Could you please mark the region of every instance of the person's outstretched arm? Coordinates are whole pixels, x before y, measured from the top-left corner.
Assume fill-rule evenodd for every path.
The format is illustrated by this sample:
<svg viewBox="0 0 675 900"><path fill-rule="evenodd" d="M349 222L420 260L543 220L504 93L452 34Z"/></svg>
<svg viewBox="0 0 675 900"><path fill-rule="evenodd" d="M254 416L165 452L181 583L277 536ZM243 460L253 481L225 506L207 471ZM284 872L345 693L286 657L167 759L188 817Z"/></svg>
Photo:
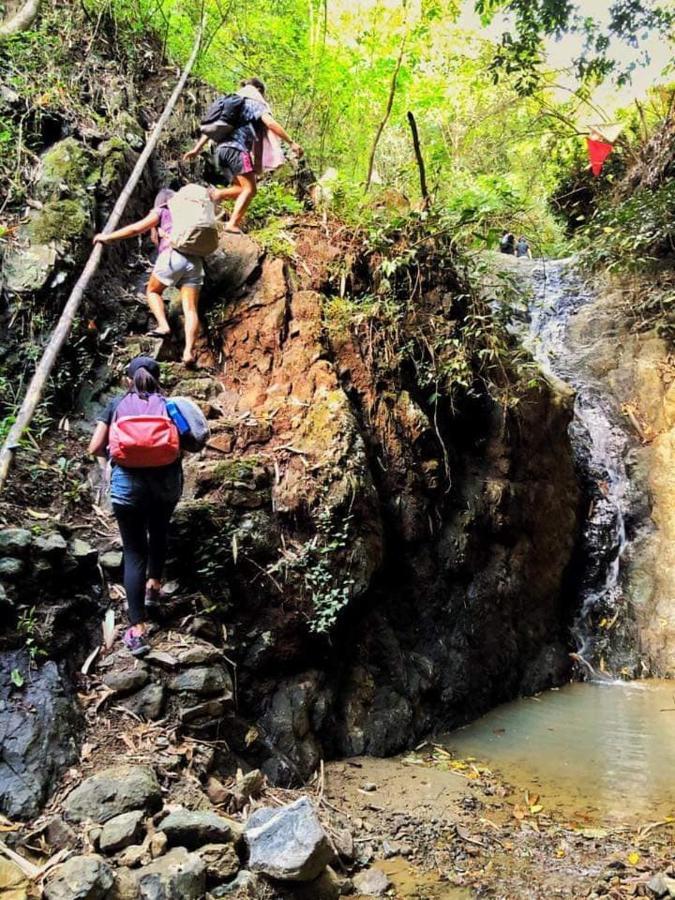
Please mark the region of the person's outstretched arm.
<svg viewBox="0 0 675 900"><path fill-rule="evenodd" d="M158 225L160 221L159 215L154 209L143 219L108 234L98 233L93 239L93 244L106 244L142 234L149 231Z"/></svg>
<svg viewBox="0 0 675 900"><path fill-rule="evenodd" d="M201 135L194 147L187 151L183 156L183 161L188 161L196 157L201 151L209 140L209 138L205 135Z"/></svg>
<svg viewBox="0 0 675 900"><path fill-rule="evenodd" d="M109 426L104 422L98 421L93 435L90 442L88 449L89 454L98 458L105 463L106 449L108 442L108 436Z"/></svg>
<svg viewBox="0 0 675 900"><path fill-rule="evenodd" d="M290 137L283 127L268 113L266 113L261 116L261 120L266 127L280 138L288 143L293 151L299 156L302 156L304 152L302 147Z"/></svg>

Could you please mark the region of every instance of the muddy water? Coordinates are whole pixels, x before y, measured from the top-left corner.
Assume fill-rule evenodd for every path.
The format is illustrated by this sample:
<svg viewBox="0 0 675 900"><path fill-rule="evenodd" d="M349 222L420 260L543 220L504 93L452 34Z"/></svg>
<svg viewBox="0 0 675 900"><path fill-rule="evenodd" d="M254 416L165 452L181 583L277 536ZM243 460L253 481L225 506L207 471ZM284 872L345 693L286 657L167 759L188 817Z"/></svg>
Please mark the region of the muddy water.
<svg viewBox="0 0 675 900"><path fill-rule="evenodd" d="M540 794L545 810L561 813L565 819L617 823L654 820L675 814L675 682L653 680L622 683L576 683L534 698L521 699L499 707L477 721L445 737L443 743L460 758L475 757L498 773L518 791L530 790Z"/></svg>

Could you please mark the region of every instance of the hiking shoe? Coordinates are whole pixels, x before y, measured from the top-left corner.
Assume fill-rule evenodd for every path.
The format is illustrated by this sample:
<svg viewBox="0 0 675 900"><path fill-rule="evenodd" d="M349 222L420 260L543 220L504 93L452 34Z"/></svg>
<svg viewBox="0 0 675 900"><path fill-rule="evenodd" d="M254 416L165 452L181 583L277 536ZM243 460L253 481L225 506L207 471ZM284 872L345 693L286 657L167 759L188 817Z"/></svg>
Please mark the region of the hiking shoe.
<svg viewBox="0 0 675 900"><path fill-rule="evenodd" d="M141 657L147 654L151 649L145 640L144 635L138 635L133 633L133 628L129 628L124 634L122 639L125 646L134 657Z"/></svg>

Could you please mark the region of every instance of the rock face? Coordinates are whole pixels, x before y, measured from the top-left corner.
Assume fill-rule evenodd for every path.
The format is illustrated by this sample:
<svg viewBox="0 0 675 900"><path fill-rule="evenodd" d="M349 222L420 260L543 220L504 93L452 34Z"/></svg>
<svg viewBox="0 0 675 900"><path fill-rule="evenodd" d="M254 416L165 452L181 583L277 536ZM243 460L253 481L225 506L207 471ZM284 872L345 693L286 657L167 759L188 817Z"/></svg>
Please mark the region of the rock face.
<svg viewBox="0 0 675 900"><path fill-rule="evenodd" d="M0 809L11 818L26 818L36 815L63 770L78 759L77 739L80 727L80 719L75 700L71 695L56 664L51 661L31 671L28 657L24 652L0 653L0 743L2 750L0 761ZM12 672L20 673L24 679L24 686L19 690L14 689L10 676Z"/></svg>
<svg viewBox="0 0 675 900"><path fill-rule="evenodd" d="M146 767L121 765L102 770L85 780L64 799L64 807L67 818L77 823L89 819L96 822L103 823L124 813L139 810L150 813L156 811L161 805L161 791L154 772Z"/></svg>
<svg viewBox="0 0 675 900"><path fill-rule="evenodd" d="M243 836L249 852L249 869L279 880L306 882L313 881L334 858L334 852L309 800L305 796L294 803L277 809L265 808L257 810L249 817Z"/></svg>
<svg viewBox="0 0 675 900"><path fill-rule="evenodd" d="M630 603L626 606L635 621L625 623L627 643L631 646L634 667L640 675L673 676L675 672L675 491L672 474L675 463L675 383L672 378L668 344L653 332L637 332L630 330L624 311L625 300L620 285L608 284L598 290L598 298L580 310L573 320L572 337L579 354L579 363L603 385L619 416L623 410L628 445L627 468L631 483L628 499L630 552L626 561L626 593ZM642 286L645 291L653 291L653 283L645 281ZM631 289L636 290L636 283L631 281Z"/></svg>
<svg viewBox="0 0 675 900"><path fill-rule="evenodd" d="M449 392L433 408L415 374L386 361L388 351L365 326L333 319L319 290L329 274L288 271L281 260L266 259L234 300L223 294L222 324L213 337L227 363L218 379L219 391L207 391L216 456L188 462L186 500L175 513L174 571L188 573L236 635L237 683L263 727L265 736L306 777L326 755L394 753L440 724L450 727L523 690L535 691L563 680L569 669L566 644L570 616L564 587L578 531L581 503L567 431L574 399L564 385L548 382L522 390L518 405L505 406L486 396L464 398L462 413L455 412ZM445 298L454 287L437 281L441 268L432 253L419 302L428 342L449 328ZM304 247L307 259L331 253L314 230ZM275 763L263 771L274 779L279 775ZM175 390L189 394L189 386L179 381Z"/></svg>

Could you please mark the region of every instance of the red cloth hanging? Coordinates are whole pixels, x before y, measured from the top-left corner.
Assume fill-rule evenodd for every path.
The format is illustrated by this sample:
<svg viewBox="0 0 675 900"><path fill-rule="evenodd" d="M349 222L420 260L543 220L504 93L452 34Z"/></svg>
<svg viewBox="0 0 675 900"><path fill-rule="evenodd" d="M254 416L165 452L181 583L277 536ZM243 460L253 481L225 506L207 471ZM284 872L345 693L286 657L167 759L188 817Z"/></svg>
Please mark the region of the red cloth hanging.
<svg viewBox="0 0 675 900"><path fill-rule="evenodd" d="M592 171L594 176L600 175L604 163L607 158L613 149L613 145L607 142L595 140L587 138L587 147Z"/></svg>

